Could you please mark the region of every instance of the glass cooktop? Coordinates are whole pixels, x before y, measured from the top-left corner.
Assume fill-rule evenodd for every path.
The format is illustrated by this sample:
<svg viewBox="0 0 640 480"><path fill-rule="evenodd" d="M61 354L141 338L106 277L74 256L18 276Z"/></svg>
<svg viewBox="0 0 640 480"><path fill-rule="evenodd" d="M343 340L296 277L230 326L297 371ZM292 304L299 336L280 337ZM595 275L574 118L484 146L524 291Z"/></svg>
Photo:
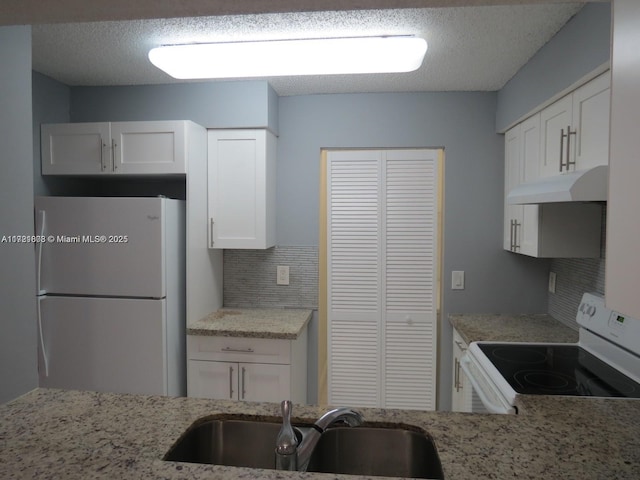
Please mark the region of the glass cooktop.
<svg viewBox="0 0 640 480"><path fill-rule="evenodd" d="M516 392L522 394L585 396L640 398L640 385L636 382L591 354L577 345L534 345L481 343L479 347Z"/></svg>

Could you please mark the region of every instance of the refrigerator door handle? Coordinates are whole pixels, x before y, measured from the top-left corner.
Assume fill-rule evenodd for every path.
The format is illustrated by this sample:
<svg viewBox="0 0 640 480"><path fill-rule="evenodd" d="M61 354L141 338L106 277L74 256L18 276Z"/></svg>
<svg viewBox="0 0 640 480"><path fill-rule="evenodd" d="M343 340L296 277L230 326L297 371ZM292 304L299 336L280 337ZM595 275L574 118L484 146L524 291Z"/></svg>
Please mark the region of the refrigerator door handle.
<svg viewBox="0 0 640 480"><path fill-rule="evenodd" d="M40 341L40 345L42 352L44 367L44 371L45 377L49 377L49 369L47 353L45 348L45 344L43 334L42 322L41 303L44 297L37 297L37 313L38 325Z"/></svg>
<svg viewBox="0 0 640 480"><path fill-rule="evenodd" d="M40 240L37 244L37 279L37 295L42 295L47 292L41 288L42 264L42 258L43 248L46 238L46 226L45 224L46 214L45 210L39 210L40 219L39 232L37 228L36 235Z"/></svg>

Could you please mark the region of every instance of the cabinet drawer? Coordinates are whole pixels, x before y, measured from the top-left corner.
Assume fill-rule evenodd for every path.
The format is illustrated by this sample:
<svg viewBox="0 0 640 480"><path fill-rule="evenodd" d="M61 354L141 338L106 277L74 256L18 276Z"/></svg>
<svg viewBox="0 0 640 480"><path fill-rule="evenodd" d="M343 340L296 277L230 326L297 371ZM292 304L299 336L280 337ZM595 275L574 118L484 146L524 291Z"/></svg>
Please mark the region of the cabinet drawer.
<svg viewBox="0 0 640 480"><path fill-rule="evenodd" d="M193 359L255 363L290 364L291 358L291 340L231 337L200 336L187 335L189 358Z"/></svg>

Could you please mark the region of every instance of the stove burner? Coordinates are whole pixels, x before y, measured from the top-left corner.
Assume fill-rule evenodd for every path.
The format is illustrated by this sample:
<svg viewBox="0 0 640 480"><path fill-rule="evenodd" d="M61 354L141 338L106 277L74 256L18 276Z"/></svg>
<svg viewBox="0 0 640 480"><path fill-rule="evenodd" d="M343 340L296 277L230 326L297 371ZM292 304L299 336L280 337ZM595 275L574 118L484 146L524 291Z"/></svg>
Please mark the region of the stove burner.
<svg viewBox="0 0 640 480"><path fill-rule="evenodd" d="M541 391L545 391L557 393L576 390L577 385L575 379L560 372L540 370L520 370L514 374L514 378L523 389L537 389Z"/></svg>
<svg viewBox="0 0 640 480"><path fill-rule="evenodd" d="M530 348L521 348L515 349L509 346L510 347L499 347L493 350L493 356L500 360L521 364L534 364L543 363L546 359L546 355L544 352Z"/></svg>

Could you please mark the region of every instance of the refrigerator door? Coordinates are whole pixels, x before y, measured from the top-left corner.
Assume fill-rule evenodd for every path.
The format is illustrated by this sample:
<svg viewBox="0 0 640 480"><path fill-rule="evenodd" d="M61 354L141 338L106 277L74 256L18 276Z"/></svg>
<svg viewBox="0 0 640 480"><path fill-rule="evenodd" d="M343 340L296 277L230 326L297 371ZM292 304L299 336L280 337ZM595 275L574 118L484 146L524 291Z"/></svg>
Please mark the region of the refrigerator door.
<svg viewBox="0 0 640 480"><path fill-rule="evenodd" d="M68 297L45 297L39 297L41 317L42 334L39 352L39 363L40 387L87 390L121 393L167 395L167 364L165 300Z"/></svg>
<svg viewBox="0 0 640 480"><path fill-rule="evenodd" d="M37 233L47 238L47 242L37 244L38 282L38 293L99 296L120 296L140 298L161 298L166 295L165 274L165 198L150 198L112 197L36 197L35 204L36 228Z"/></svg>

